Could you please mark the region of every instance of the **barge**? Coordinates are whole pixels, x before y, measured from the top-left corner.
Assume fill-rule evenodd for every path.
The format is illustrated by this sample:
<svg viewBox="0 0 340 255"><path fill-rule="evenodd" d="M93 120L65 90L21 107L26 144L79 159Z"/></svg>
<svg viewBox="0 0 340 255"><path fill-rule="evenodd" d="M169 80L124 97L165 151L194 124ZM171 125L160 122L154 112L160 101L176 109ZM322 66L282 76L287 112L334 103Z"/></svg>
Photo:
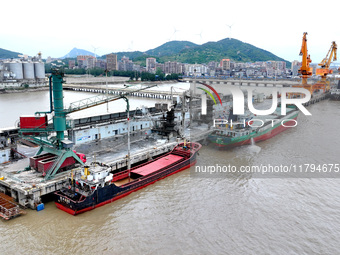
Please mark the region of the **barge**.
<svg viewBox="0 0 340 255"><path fill-rule="evenodd" d="M58 208L70 214L75 215L82 213L112 202L168 176L188 168L196 164L196 160L197 154L201 147L200 143L188 143L184 142L179 144L170 152L153 160L126 170L112 171L111 167L97 164L93 167L86 166L82 169L71 174L68 185L55 193L55 203Z"/></svg>
<svg viewBox="0 0 340 255"><path fill-rule="evenodd" d="M3 220L8 220L26 213L19 207L19 205L14 202L14 198L11 197L4 194L0 192L0 218L5 219Z"/></svg>

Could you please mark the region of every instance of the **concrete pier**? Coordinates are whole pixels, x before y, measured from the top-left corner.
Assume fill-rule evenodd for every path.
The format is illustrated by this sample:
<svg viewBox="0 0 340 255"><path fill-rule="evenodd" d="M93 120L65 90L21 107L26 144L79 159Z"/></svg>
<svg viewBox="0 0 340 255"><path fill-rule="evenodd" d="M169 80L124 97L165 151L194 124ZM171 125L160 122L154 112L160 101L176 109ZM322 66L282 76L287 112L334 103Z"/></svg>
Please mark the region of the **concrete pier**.
<svg viewBox="0 0 340 255"><path fill-rule="evenodd" d="M59 174L54 179L46 181L42 175L42 174L34 170L18 172L28 165L28 159L24 159L14 164L10 164L6 166L0 166L0 192L12 197L20 205L26 208L36 209L37 205L41 203L43 196L51 194L65 186L70 175L70 171ZM141 150L136 150L136 144L131 144L132 151L134 151L131 155L131 165L142 161L147 160L170 151L173 149L180 140L175 142L171 142L159 145L150 142L149 148ZM94 158L95 160L111 166L113 170L122 168L127 166L127 160L126 156L122 156L122 151L110 154L109 160L106 154L106 160L101 160L100 156L90 155L87 158ZM198 130L190 132L190 141L199 141L205 139L212 130ZM145 147L145 139L141 139L140 141Z"/></svg>

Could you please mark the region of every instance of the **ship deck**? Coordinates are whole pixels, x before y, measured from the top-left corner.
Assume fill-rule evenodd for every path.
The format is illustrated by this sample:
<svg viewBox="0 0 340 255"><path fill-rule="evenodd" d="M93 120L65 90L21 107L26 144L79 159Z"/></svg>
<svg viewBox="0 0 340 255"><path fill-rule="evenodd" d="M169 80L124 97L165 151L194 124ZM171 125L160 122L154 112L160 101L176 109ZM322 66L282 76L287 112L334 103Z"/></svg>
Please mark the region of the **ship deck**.
<svg viewBox="0 0 340 255"><path fill-rule="evenodd" d="M136 179L130 178L126 178L116 181L113 182L115 185L119 187L132 181Z"/></svg>
<svg viewBox="0 0 340 255"><path fill-rule="evenodd" d="M161 169L165 167L179 162L183 160L184 158L181 156L176 155L172 154L170 154L165 157L163 157L150 163L137 168L131 171L133 173L137 174L141 176L146 176Z"/></svg>
<svg viewBox="0 0 340 255"><path fill-rule="evenodd" d="M29 159L28 158L4 165L0 164L0 192L12 197L22 207L35 209L37 204L41 204L41 198L45 195L51 194L65 186L70 175L69 171L61 173L50 180L45 180L41 173L34 170L26 171L21 171L29 165ZM127 167L126 152L126 143L119 144L109 139L101 142L101 146L94 143L88 143L88 154L87 152L88 164L92 161L99 161L111 166L112 170L121 169ZM136 164L139 162L145 161L171 151L176 146L178 142L172 142L168 143L150 140L140 139L131 144L131 164ZM213 130L200 129L190 131L191 141L198 141L206 138ZM29 148L24 145L19 145L20 152L28 157L33 156L38 148ZM122 180L118 181L117 186L125 185L128 180ZM115 143L114 149L106 152L106 146L112 147L112 143ZM81 148L76 150L83 152L84 144Z"/></svg>

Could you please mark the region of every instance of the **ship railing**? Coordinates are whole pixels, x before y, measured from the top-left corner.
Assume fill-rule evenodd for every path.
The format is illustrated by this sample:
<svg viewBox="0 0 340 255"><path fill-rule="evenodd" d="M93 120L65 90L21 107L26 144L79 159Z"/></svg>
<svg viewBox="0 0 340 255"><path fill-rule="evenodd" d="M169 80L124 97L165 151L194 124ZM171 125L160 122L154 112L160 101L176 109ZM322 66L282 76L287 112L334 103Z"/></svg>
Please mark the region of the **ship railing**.
<svg viewBox="0 0 340 255"><path fill-rule="evenodd" d="M189 149L186 151L181 150L177 149L177 150L172 151L172 155L173 154L184 157L188 157L190 154L190 149Z"/></svg>
<svg viewBox="0 0 340 255"><path fill-rule="evenodd" d="M68 195L67 196L67 192L63 192L57 191L56 193L58 196L71 201L74 203L82 202L87 197L93 193L95 191L84 191L80 189L77 191L74 190L75 193L79 193L81 195L79 199L80 200L75 200L75 199Z"/></svg>
<svg viewBox="0 0 340 255"><path fill-rule="evenodd" d="M125 170L122 172L118 172L120 173L113 174L111 182L112 180L112 182L128 177L128 174L129 170Z"/></svg>

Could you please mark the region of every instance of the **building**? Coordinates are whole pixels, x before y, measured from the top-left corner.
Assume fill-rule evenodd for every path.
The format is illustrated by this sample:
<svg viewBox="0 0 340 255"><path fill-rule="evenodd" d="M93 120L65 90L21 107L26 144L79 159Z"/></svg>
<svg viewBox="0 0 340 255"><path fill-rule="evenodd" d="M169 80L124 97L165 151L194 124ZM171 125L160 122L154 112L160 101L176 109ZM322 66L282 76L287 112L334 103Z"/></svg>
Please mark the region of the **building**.
<svg viewBox="0 0 340 255"><path fill-rule="evenodd" d="M169 62L164 63L164 73L170 73L179 74L184 72L184 64L177 62L173 62L167 61Z"/></svg>
<svg viewBox="0 0 340 255"><path fill-rule="evenodd" d="M121 60L118 63L118 70L123 71L133 71L133 67L134 67L133 61L130 60L129 57L123 56Z"/></svg>
<svg viewBox="0 0 340 255"><path fill-rule="evenodd" d="M199 76L204 75L208 73L208 67L206 65L200 64L185 64L185 69L184 74L190 76L195 75Z"/></svg>
<svg viewBox="0 0 340 255"><path fill-rule="evenodd" d="M294 60L292 63L291 68L292 72L292 76L298 76L298 71L300 68L302 64L302 63L297 60Z"/></svg>
<svg viewBox="0 0 340 255"><path fill-rule="evenodd" d="M70 60L68 61L69 69L73 69L75 66L75 60Z"/></svg>
<svg viewBox="0 0 340 255"><path fill-rule="evenodd" d="M230 70L231 68L231 64L230 59L222 59L220 63L220 65L223 71L224 70Z"/></svg>
<svg viewBox="0 0 340 255"><path fill-rule="evenodd" d="M95 67L100 68L106 70L106 61L105 60L97 59L95 65Z"/></svg>
<svg viewBox="0 0 340 255"><path fill-rule="evenodd" d="M88 56L86 60L87 62L87 68L93 68L95 67L96 59L94 56Z"/></svg>
<svg viewBox="0 0 340 255"><path fill-rule="evenodd" d="M81 68L85 68L87 65L86 56L84 55L78 55L77 58L78 67Z"/></svg>
<svg viewBox="0 0 340 255"><path fill-rule="evenodd" d="M52 62L53 61L51 57L49 55L46 60L46 62L47 64Z"/></svg>
<svg viewBox="0 0 340 255"><path fill-rule="evenodd" d="M109 71L118 70L117 55L115 54L108 54L107 56L106 54L107 70Z"/></svg>
<svg viewBox="0 0 340 255"><path fill-rule="evenodd" d="M13 59L8 59L0 60L0 89L4 88L17 87L23 87L30 86L34 87L41 86L45 85L45 66L39 57L28 57L23 58Z"/></svg>
<svg viewBox="0 0 340 255"><path fill-rule="evenodd" d="M155 68L157 73L158 68L159 69L163 72L164 72L164 64L160 63L156 63Z"/></svg>
<svg viewBox="0 0 340 255"><path fill-rule="evenodd" d="M148 72L155 73L156 69L156 58L147 58L146 61L146 68Z"/></svg>

